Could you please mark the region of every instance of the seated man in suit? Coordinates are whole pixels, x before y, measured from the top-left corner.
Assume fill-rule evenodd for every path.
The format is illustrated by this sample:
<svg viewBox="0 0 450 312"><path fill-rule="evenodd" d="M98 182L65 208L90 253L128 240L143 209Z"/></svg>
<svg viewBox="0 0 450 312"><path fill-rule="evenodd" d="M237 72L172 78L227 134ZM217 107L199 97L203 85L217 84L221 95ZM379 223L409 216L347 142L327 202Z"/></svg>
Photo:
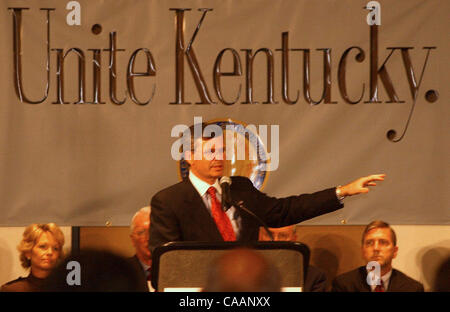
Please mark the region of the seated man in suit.
<svg viewBox="0 0 450 312"><path fill-rule="evenodd" d="M317 267L309 265L306 274L304 284L303 291L308 292L325 292L327 283L327 277L325 273ZM272 234L274 241L286 241L295 242L297 241L296 226L294 225L278 228L269 228ZM266 232L262 226L260 229L259 241L271 241L270 236Z"/></svg>
<svg viewBox="0 0 450 312"><path fill-rule="evenodd" d="M224 137L220 128L216 125L201 124L195 125L188 129L183 137L189 142L183 145L184 158L190 166L189 171L189 178L165 189L153 196L151 203L150 250L170 241L197 241L218 242L222 241L257 242L260 223L246 212L236 211L236 207L232 207L225 212L221 209L222 189L219 183L219 178L223 176L224 166L224 152L223 145ZM270 197L256 189L247 177L231 177L230 193L234 201L240 201L254 214L271 227L280 227L298 223L338 209L343 207L342 201L343 197L369 192L368 186L374 186L376 181L384 180L384 174L363 177L347 185L331 188L311 194L306 194L281 198Z"/></svg>
<svg viewBox="0 0 450 312"><path fill-rule="evenodd" d="M386 291L393 292L424 292L423 285L399 271L392 268L392 260L396 257L398 250L397 242L395 233L388 223L381 221L374 221L367 225L363 233L362 240L362 256L368 265L360 267L356 269L336 277L332 285L332 291L339 292L382 292Z"/></svg>
<svg viewBox="0 0 450 312"><path fill-rule="evenodd" d="M152 262L151 253L149 249L149 237L150 215L151 208L148 206L142 208L133 216L130 227L130 235L131 241L135 249L135 255L129 259L132 264L140 276L140 291L154 291L150 284L151 274L151 266Z"/></svg>

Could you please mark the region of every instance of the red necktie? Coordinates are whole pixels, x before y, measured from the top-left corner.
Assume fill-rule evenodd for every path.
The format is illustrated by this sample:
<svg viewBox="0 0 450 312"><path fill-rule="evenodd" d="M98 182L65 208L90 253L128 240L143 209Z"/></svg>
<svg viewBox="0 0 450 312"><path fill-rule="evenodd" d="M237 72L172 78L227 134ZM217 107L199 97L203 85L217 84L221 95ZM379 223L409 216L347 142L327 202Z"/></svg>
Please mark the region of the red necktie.
<svg viewBox="0 0 450 312"><path fill-rule="evenodd" d="M225 241L235 241L236 238L231 222L223 210L222 210L220 202L216 199L216 190L214 187L210 187L207 191L210 196L211 200L211 210L212 216L217 226L220 233Z"/></svg>
<svg viewBox="0 0 450 312"><path fill-rule="evenodd" d="M383 280L380 279L380 285L377 285L374 290L376 292L385 292L383 281Z"/></svg>

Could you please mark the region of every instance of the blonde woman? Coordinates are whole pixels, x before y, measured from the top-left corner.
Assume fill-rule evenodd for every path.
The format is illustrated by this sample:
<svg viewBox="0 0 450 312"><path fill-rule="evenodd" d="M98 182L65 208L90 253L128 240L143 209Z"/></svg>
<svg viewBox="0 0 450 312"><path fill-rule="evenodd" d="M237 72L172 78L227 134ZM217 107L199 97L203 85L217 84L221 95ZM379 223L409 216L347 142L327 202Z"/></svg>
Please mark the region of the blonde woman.
<svg viewBox="0 0 450 312"><path fill-rule="evenodd" d="M23 239L17 247L20 253L20 260L23 267L27 269L30 268L30 273L26 278L21 277L7 283L1 287L0 291L15 292L29 292L40 291L47 277L58 262L63 257L64 235L58 226L52 222L47 224L32 224L27 227L23 234Z"/></svg>

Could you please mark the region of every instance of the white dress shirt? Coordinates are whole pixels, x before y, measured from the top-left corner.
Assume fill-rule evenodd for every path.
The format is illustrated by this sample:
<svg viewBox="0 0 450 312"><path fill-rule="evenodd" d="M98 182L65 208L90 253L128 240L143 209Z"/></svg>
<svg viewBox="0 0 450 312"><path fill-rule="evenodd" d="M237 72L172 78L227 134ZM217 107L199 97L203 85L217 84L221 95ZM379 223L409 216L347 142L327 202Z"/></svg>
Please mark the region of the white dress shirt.
<svg viewBox="0 0 450 312"><path fill-rule="evenodd" d="M189 174L189 179L195 188L202 198L204 203L208 210L211 215L211 199L207 191L212 185L216 190L216 197L221 203L221 194L222 190L217 179L216 179L215 183L211 185L197 177L194 173L190 171ZM227 216L230 220L237 239L239 238L241 219L240 217L235 215L236 209L233 205L225 212Z"/></svg>
<svg viewBox="0 0 450 312"><path fill-rule="evenodd" d="M143 262L138 258L139 262L144 270L146 279L147 279L149 274L148 269L152 267L148 265ZM155 289L152 287L151 282L152 281L147 281L148 289L149 287L149 292L155 292Z"/></svg>
<svg viewBox="0 0 450 312"><path fill-rule="evenodd" d="M392 270L391 270L384 275L380 277L383 282L384 291L387 291L389 285L391 274L392 276ZM370 285L372 293L373 292L374 292L377 285Z"/></svg>

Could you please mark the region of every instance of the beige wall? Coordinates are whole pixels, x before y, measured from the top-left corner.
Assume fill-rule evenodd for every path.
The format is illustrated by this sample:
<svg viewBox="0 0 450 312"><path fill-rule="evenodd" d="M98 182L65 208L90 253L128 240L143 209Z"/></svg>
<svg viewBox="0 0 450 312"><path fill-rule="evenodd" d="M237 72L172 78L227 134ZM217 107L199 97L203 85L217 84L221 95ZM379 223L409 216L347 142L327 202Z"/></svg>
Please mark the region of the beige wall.
<svg viewBox="0 0 450 312"><path fill-rule="evenodd" d="M80 230L80 248L105 248L109 250L117 253L124 256L129 257L134 255L134 250L131 242L129 236L129 227L82 227Z"/></svg>
<svg viewBox="0 0 450 312"><path fill-rule="evenodd" d="M397 235L399 248L398 256L394 261L394 267L424 284L426 290L432 290L435 272L438 266L446 257L450 257L450 226L427 226L393 225ZM364 226L338 225L340 226L297 226L298 240L308 245L311 250L311 263L324 270L330 281L337 275L364 264L360 256L360 239ZM130 241L128 227L82 227L80 231L80 248L105 248L128 257L133 255L133 248ZM21 238L23 228L0 228L0 285L21 275L25 274L19 263L16 247ZM66 227L62 229L66 236L66 249L70 247L70 228Z"/></svg>
<svg viewBox="0 0 450 312"><path fill-rule="evenodd" d="M393 227L396 232L399 244L399 251L396 259L394 265L416 279L423 283L426 290L429 290L434 283L436 269L444 259L450 257L450 226L414 226L398 225Z"/></svg>

